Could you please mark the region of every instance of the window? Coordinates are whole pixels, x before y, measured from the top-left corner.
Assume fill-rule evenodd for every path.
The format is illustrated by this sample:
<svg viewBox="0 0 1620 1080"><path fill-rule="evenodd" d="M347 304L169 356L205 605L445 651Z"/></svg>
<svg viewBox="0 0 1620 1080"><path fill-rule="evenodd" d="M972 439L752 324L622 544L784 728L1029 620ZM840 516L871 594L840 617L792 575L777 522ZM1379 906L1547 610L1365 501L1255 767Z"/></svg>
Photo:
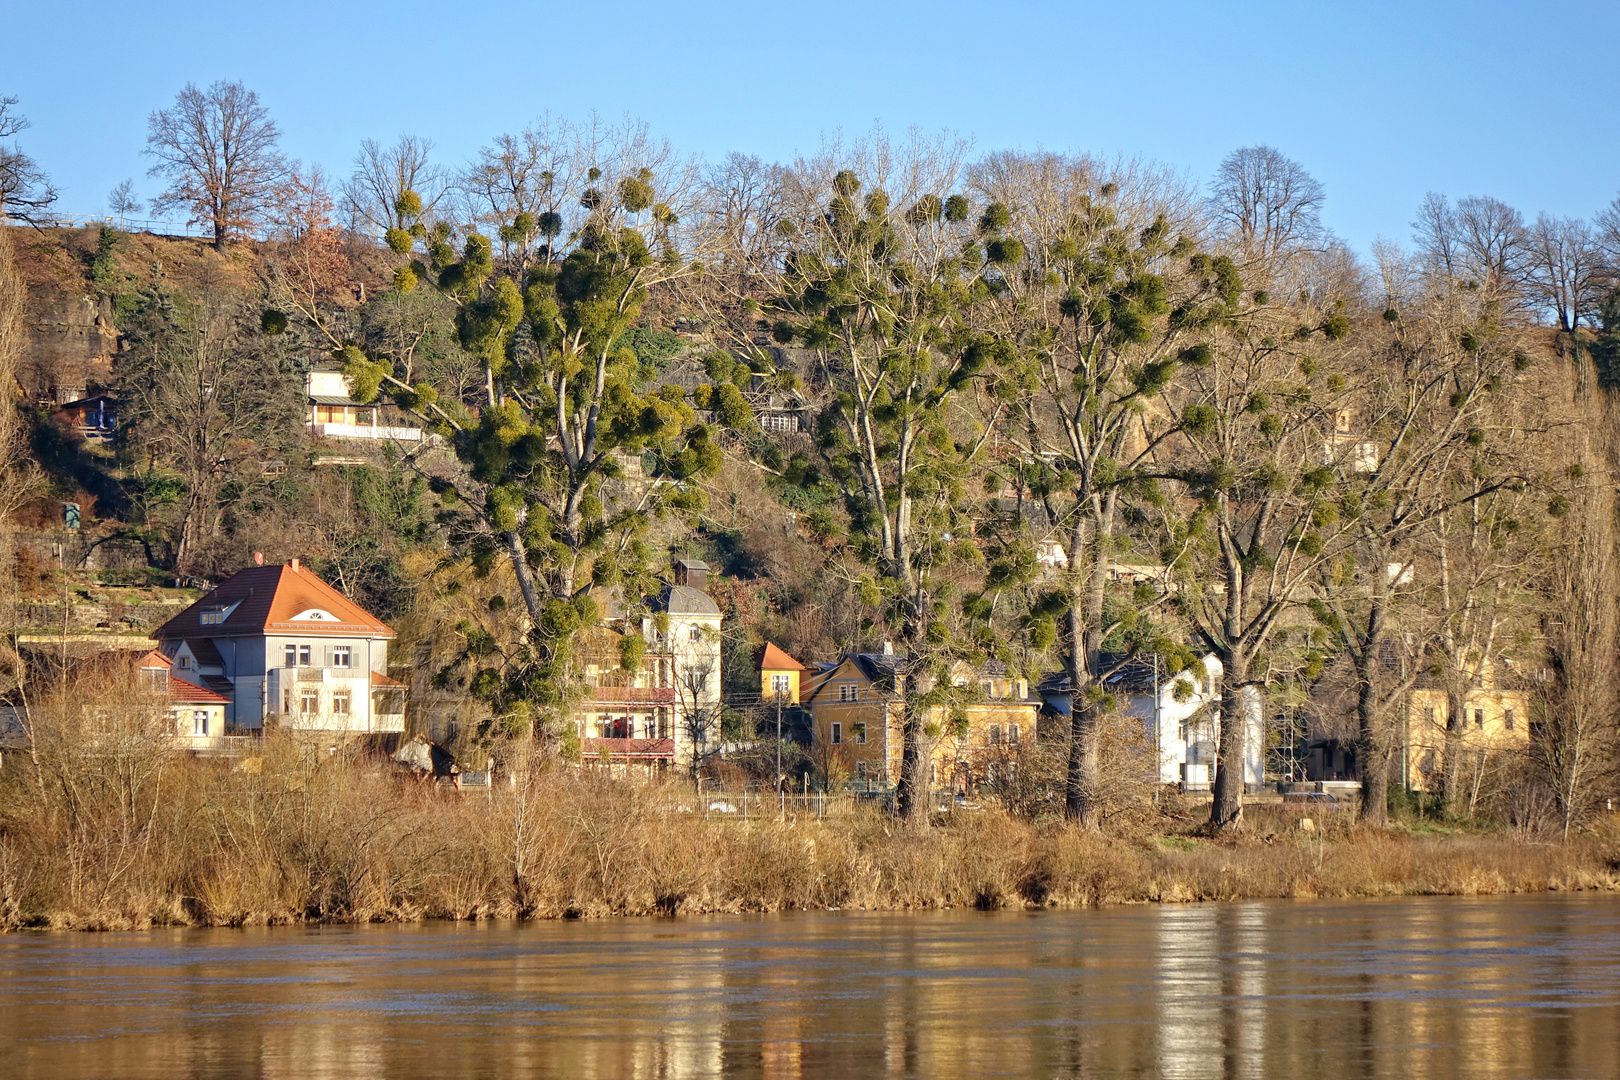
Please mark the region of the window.
<svg viewBox="0 0 1620 1080"><path fill-rule="evenodd" d="M856 744L865 744L867 727L865 722L851 723L851 733Z"/></svg>
<svg viewBox="0 0 1620 1080"><path fill-rule="evenodd" d="M319 714L319 692L315 690L306 690L301 692L300 699L300 714L304 716L315 716Z"/></svg>
<svg viewBox="0 0 1620 1080"><path fill-rule="evenodd" d="M1507 730L1515 730L1515 709L1509 708L1504 710L1504 725Z"/></svg>
<svg viewBox="0 0 1620 1080"><path fill-rule="evenodd" d="M1484 725L1484 718L1485 714L1483 709L1476 709L1474 715L1476 729L1482 729Z"/></svg>
<svg viewBox="0 0 1620 1080"><path fill-rule="evenodd" d="M690 640L695 643L701 641L703 636L701 627L693 626L690 631Z"/></svg>
<svg viewBox="0 0 1620 1080"><path fill-rule="evenodd" d="M773 696L782 697L790 694L790 687L791 681L789 676L785 674L773 674L771 677L771 688Z"/></svg>
<svg viewBox="0 0 1620 1080"><path fill-rule="evenodd" d="M207 736L209 732L209 717L208 710L193 710L193 736Z"/></svg>
<svg viewBox="0 0 1620 1080"><path fill-rule="evenodd" d="M867 777L867 762L861 761L857 763L856 771L858 778L864 781Z"/></svg>
<svg viewBox="0 0 1620 1080"><path fill-rule="evenodd" d="M290 688L284 688L282 698L282 714L291 714L292 710L292 706L291 699L292 693Z"/></svg>
<svg viewBox="0 0 1620 1080"><path fill-rule="evenodd" d="M290 668L297 666L297 646L289 644L284 647L284 666Z"/></svg>
<svg viewBox="0 0 1620 1080"><path fill-rule="evenodd" d="M835 722L830 725L830 742L835 745L842 743L842 723Z"/></svg>
<svg viewBox="0 0 1620 1080"><path fill-rule="evenodd" d="M303 667L311 666L312 661L311 656L312 650L310 645L304 644L298 645L298 666Z"/></svg>
<svg viewBox="0 0 1620 1080"><path fill-rule="evenodd" d="M840 683L838 687L838 701L843 702L851 702L857 700L856 687L854 683Z"/></svg>
<svg viewBox="0 0 1620 1080"><path fill-rule="evenodd" d="M181 654L177 659L178 667L183 670L189 670L191 667L191 657L187 654Z"/></svg>
<svg viewBox="0 0 1620 1080"><path fill-rule="evenodd" d="M938 764L935 762L930 765L930 786L938 786Z"/></svg>
<svg viewBox="0 0 1620 1080"><path fill-rule="evenodd" d="M1017 724L1012 724L1009 729L1009 742L1013 745L1018 745L1020 740L1020 726Z"/></svg>
<svg viewBox="0 0 1620 1080"><path fill-rule="evenodd" d="M332 651L331 667L346 669L351 668L352 652L351 646L333 646Z"/></svg>
<svg viewBox="0 0 1620 1080"><path fill-rule="evenodd" d="M995 746L1002 744L1002 728L1000 724L993 723L989 725L988 740L989 745Z"/></svg>
<svg viewBox="0 0 1620 1080"><path fill-rule="evenodd" d="M334 693L332 699L332 711L334 715L343 716L349 715L350 711L350 695L347 693Z"/></svg>
<svg viewBox="0 0 1620 1080"><path fill-rule="evenodd" d="M310 645L301 645L289 644L284 647L285 666L290 668L295 667L307 667L311 665L312 650Z"/></svg>

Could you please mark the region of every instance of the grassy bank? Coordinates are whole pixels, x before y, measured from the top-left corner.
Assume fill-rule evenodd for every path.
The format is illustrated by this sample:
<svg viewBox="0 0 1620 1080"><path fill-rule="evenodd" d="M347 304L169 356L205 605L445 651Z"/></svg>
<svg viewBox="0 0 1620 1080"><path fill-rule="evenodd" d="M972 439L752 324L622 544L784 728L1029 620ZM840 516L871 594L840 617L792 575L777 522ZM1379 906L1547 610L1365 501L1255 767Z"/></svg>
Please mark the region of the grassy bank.
<svg viewBox="0 0 1620 1080"><path fill-rule="evenodd" d="M1195 814L1157 813L1115 822L1107 836L1084 836L1055 823L1032 823L995 811L956 814L923 833L905 833L875 808L848 808L826 819L748 820L694 813L688 785L618 782L564 767L537 768L520 784L477 792L438 790L320 750L273 740L257 772L198 760L100 757L101 769L68 778L9 754L0 790L0 928L112 929L181 924L209 925L511 917L543 918L829 908L907 909L949 907L1069 906L1211 899L1509 893L1546 890L1620 890L1620 843L1611 835L1587 835L1564 846L1485 832L1371 831L1333 820L1306 832L1284 808L1253 807L1244 836L1211 840L1194 835Z"/></svg>

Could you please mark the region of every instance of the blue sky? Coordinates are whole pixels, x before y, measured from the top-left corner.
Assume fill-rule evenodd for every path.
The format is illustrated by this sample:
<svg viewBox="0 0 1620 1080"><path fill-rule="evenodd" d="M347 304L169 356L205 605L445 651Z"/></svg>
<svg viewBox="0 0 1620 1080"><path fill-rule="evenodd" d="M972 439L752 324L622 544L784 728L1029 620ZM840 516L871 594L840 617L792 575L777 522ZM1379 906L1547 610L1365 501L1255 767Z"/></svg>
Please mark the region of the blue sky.
<svg viewBox="0 0 1620 1080"><path fill-rule="evenodd" d="M881 2L525 4L497 0L462 6L417 2L248 5L10 1L0 94L17 94L34 125L19 141L58 181L62 212L104 213L108 189L130 176L143 196L155 192L142 156L147 116L187 83L239 78L257 92L283 128L285 150L344 176L360 139L412 132L434 139L440 159L459 164L496 133L518 130L536 114L639 116L681 148L715 159L734 149L779 159L816 146L824 132L864 133L878 120L890 131L950 129L972 138L978 149L1038 148L1147 156L1205 180L1225 153L1240 145L1267 142L1300 161L1327 186L1326 221L1361 250L1379 234L1404 241L1423 193L1494 194L1526 211L1588 216L1620 193L1615 47L1620 38L1620 3L1540 3L885 4Z"/></svg>

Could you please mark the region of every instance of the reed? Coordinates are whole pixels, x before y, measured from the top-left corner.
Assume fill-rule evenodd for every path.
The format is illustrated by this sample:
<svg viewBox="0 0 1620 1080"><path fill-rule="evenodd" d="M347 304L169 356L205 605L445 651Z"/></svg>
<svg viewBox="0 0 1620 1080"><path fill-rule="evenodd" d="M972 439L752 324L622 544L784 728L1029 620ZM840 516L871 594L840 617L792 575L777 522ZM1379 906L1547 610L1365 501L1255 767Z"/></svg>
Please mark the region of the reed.
<svg viewBox="0 0 1620 1080"><path fill-rule="evenodd" d="M838 908L895 909L1093 905L1253 898L1481 894L1577 889L1620 890L1620 845L1611 834L1589 833L1565 844L1537 843L1507 832L1423 834L1329 822L1309 832L1281 808L1252 808L1249 826L1240 837L1205 839L1174 813L1143 814L1095 835L994 810L941 816L928 830L907 830L874 806L840 804L831 816L703 814L688 784L615 780L594 771L540 763L489 790L452 791L391 774L371 760L293 737L267 738L262 757L233 765L173 755L131 733L122 759L104 749L43 749L73 759L66 763L9 754L0 779L0 928L111 929L155 926L604 916Z"/></svg>

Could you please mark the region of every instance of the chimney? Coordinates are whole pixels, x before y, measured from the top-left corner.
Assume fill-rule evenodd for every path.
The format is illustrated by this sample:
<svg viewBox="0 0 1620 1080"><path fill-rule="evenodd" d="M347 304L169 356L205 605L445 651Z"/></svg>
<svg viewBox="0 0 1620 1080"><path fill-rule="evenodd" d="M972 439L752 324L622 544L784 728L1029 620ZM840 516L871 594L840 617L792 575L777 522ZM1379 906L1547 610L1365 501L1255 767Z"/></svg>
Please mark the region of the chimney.
<svg viewBox="0 0 1620 1080"><path fill-rule="evenodd" d="M701 590L706 589L706 576L709 568L705 562L695 559L683 558L675 561L674 566L675 584Z"/></svg>
<svg viewBox="0 0 1620 1080"><path fill-rule="evenodd" d="M263 553L259 551L254 551L254 564L257 566L264 566L264 557Z"/></svg>
<svg viewBox="0 0 1620 1080"><path fill-rule="evenodd" d="M298 558L294 557L289 561L288 565L291 570L295 572L299 571L300 567L300 562Z"/></svg>
<svg viewBox="0 0 1620 1080"><path fill-rule="evenodd" d="M894 649L892 641L885 640L882 645L882 655L887 656L894 656Z"/></svg>

